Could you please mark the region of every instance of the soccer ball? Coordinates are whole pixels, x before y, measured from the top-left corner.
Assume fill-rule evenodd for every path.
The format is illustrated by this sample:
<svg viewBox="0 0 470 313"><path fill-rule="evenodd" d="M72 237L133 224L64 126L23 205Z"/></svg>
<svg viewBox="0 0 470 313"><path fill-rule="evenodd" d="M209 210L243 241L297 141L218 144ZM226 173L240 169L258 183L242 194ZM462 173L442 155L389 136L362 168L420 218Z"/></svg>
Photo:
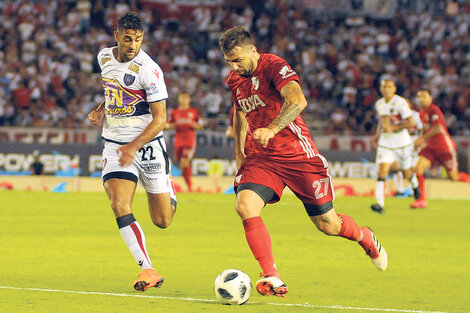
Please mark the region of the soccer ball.
<svg viewBox="0 0 470 313"><path fill-rule="evenodd" d="M216 298L220 303L232 305L231 304L241 305L248 301L249 297L250 297L252 288L251 281L248 275L241 271L236 269L227 269L218 275L215 280L215 285L214 287Z"/></svg>

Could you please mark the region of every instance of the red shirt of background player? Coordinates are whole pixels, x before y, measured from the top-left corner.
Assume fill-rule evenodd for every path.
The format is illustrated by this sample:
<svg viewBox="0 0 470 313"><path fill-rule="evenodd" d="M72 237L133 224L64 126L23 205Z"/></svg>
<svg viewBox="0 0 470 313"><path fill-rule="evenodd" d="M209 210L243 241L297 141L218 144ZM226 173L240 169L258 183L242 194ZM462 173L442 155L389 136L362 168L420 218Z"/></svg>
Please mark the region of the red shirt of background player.
<svg viewBox="0 0 470 313"><path fill-rule="evenodd" d="M184 110L180 108L176 108L171 111L170 116L169 123L173 123L175 128L174 147L191 147L195 146L195 131L193 125L199 121L200 117L199 111L196 108L190 107L188 109Z"/></svg>
<svg viewBox="0 0 470 313"><path fill-rule="evenodd" d="M442 111L433 103L425 110L420 110L420 118L423 124L423 129L425 133L429 132L434 125L439 124L442 126L443 131L429 138L427 142L426 147L431 149L436 150L443 152L451 152L456 150L456 146L449 133L447 127Z"/></svg>
<svg viewBox="0 0 470 313"><path fill-rule="evenodd" d="M261 144L252 139L251 132L258 128L266 128L279 113L283 104L280 94L281 89L290 81L299 81L298 76L284 59L275 55L261 53L256 68L250 77L242 77L232 70L227 79L227 84L231 90L235 105L243 110L249 125L245 145L245 153L247 158L251 157L277 159L302 160L315 157L319 153L303 119L300 115L271 139L267 147L263 148Z"/></svg>

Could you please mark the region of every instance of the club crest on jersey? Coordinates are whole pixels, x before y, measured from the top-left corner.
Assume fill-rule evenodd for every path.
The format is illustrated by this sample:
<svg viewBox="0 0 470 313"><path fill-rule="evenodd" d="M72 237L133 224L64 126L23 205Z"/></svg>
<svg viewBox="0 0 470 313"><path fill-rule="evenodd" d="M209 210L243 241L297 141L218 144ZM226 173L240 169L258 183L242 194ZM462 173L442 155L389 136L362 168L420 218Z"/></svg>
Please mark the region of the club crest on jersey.
<svg viewBox="0 0 470 313"><path fill-rule="evenodd" d="M259 86L259 78L257 77L252 77L252 86L254 90L258 90Z"/></svg>
<svg viewBox="0 0 470 313"><path fill-rule="evenodd" d="M130 74L125 74L123 80L125 85L128 86L132 85L133 84L135 80L135 76L134 76Z"/></svg>

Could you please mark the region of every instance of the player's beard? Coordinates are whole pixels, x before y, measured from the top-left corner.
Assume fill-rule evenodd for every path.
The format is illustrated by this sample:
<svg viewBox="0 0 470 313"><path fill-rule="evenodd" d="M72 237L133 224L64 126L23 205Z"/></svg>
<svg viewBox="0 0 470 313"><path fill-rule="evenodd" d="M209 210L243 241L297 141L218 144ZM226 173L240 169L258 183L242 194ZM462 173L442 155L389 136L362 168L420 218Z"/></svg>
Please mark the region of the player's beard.
<svg viewBox="0 0 470 313"><path fill-rule="evenodd" d="M121 61L124 62L128 62L135 58L139 51L139 50L134 51L132 55L133 56L129 56L129 52L127 50L125 51L121 54Z"/></svg>
<svg viewBox="0 0 470 313"><path fill-rule="evenodd" d="M247 77L251 76L254 70L254 63L251 59L249 65L247 69L243 69L243 71L239 72L237 70L237 74L241 75L239 76Z"/></svg>

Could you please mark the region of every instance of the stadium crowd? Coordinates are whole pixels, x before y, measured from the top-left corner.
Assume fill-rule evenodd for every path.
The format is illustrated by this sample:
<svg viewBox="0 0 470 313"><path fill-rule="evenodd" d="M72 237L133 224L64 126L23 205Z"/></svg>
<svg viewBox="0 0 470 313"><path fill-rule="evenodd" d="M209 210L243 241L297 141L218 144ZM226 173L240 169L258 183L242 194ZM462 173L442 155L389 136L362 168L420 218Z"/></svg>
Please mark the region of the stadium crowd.
<svg viewBox="0 0 470 313"><path fill-rule="evenodd" d="M222 31L234 25L243 24L256 35L258 48L263 52L272 52L285 58L299 74L309 104L303 115L313 130L327 133L368 134L374 131L376 122L373 106L379 95L377 88L380 79L386 76L394 78L399 88L398 93L413 102L418 88L423 85L429 86L438 105L444 112L451 135L469 135L470 127L470 13L465 5L456 16L423 12L418 14L399 9L392 20L365 19L363 24L343 17L327 18L296 5L296 1L275 0L253 1L251 6L244 5L245 1L225 1L223 5L201 6L191 10L173 4L157 5L152 1L72 0L7 0L0 3L0 126L48 126L74 128L89 127L86 115L103 97L96 56L102 47L116 45L113 36L113 23L122 12L129 10L138 11L148 27L143 47L162 66L170 96L169 107L177 107L175 97L179 91L189 91L193 100L192 105L198 108L206 118L210 129L224 128L231 104L231 95L224 82L229 70L218 47L218 38Z"/></svg>

